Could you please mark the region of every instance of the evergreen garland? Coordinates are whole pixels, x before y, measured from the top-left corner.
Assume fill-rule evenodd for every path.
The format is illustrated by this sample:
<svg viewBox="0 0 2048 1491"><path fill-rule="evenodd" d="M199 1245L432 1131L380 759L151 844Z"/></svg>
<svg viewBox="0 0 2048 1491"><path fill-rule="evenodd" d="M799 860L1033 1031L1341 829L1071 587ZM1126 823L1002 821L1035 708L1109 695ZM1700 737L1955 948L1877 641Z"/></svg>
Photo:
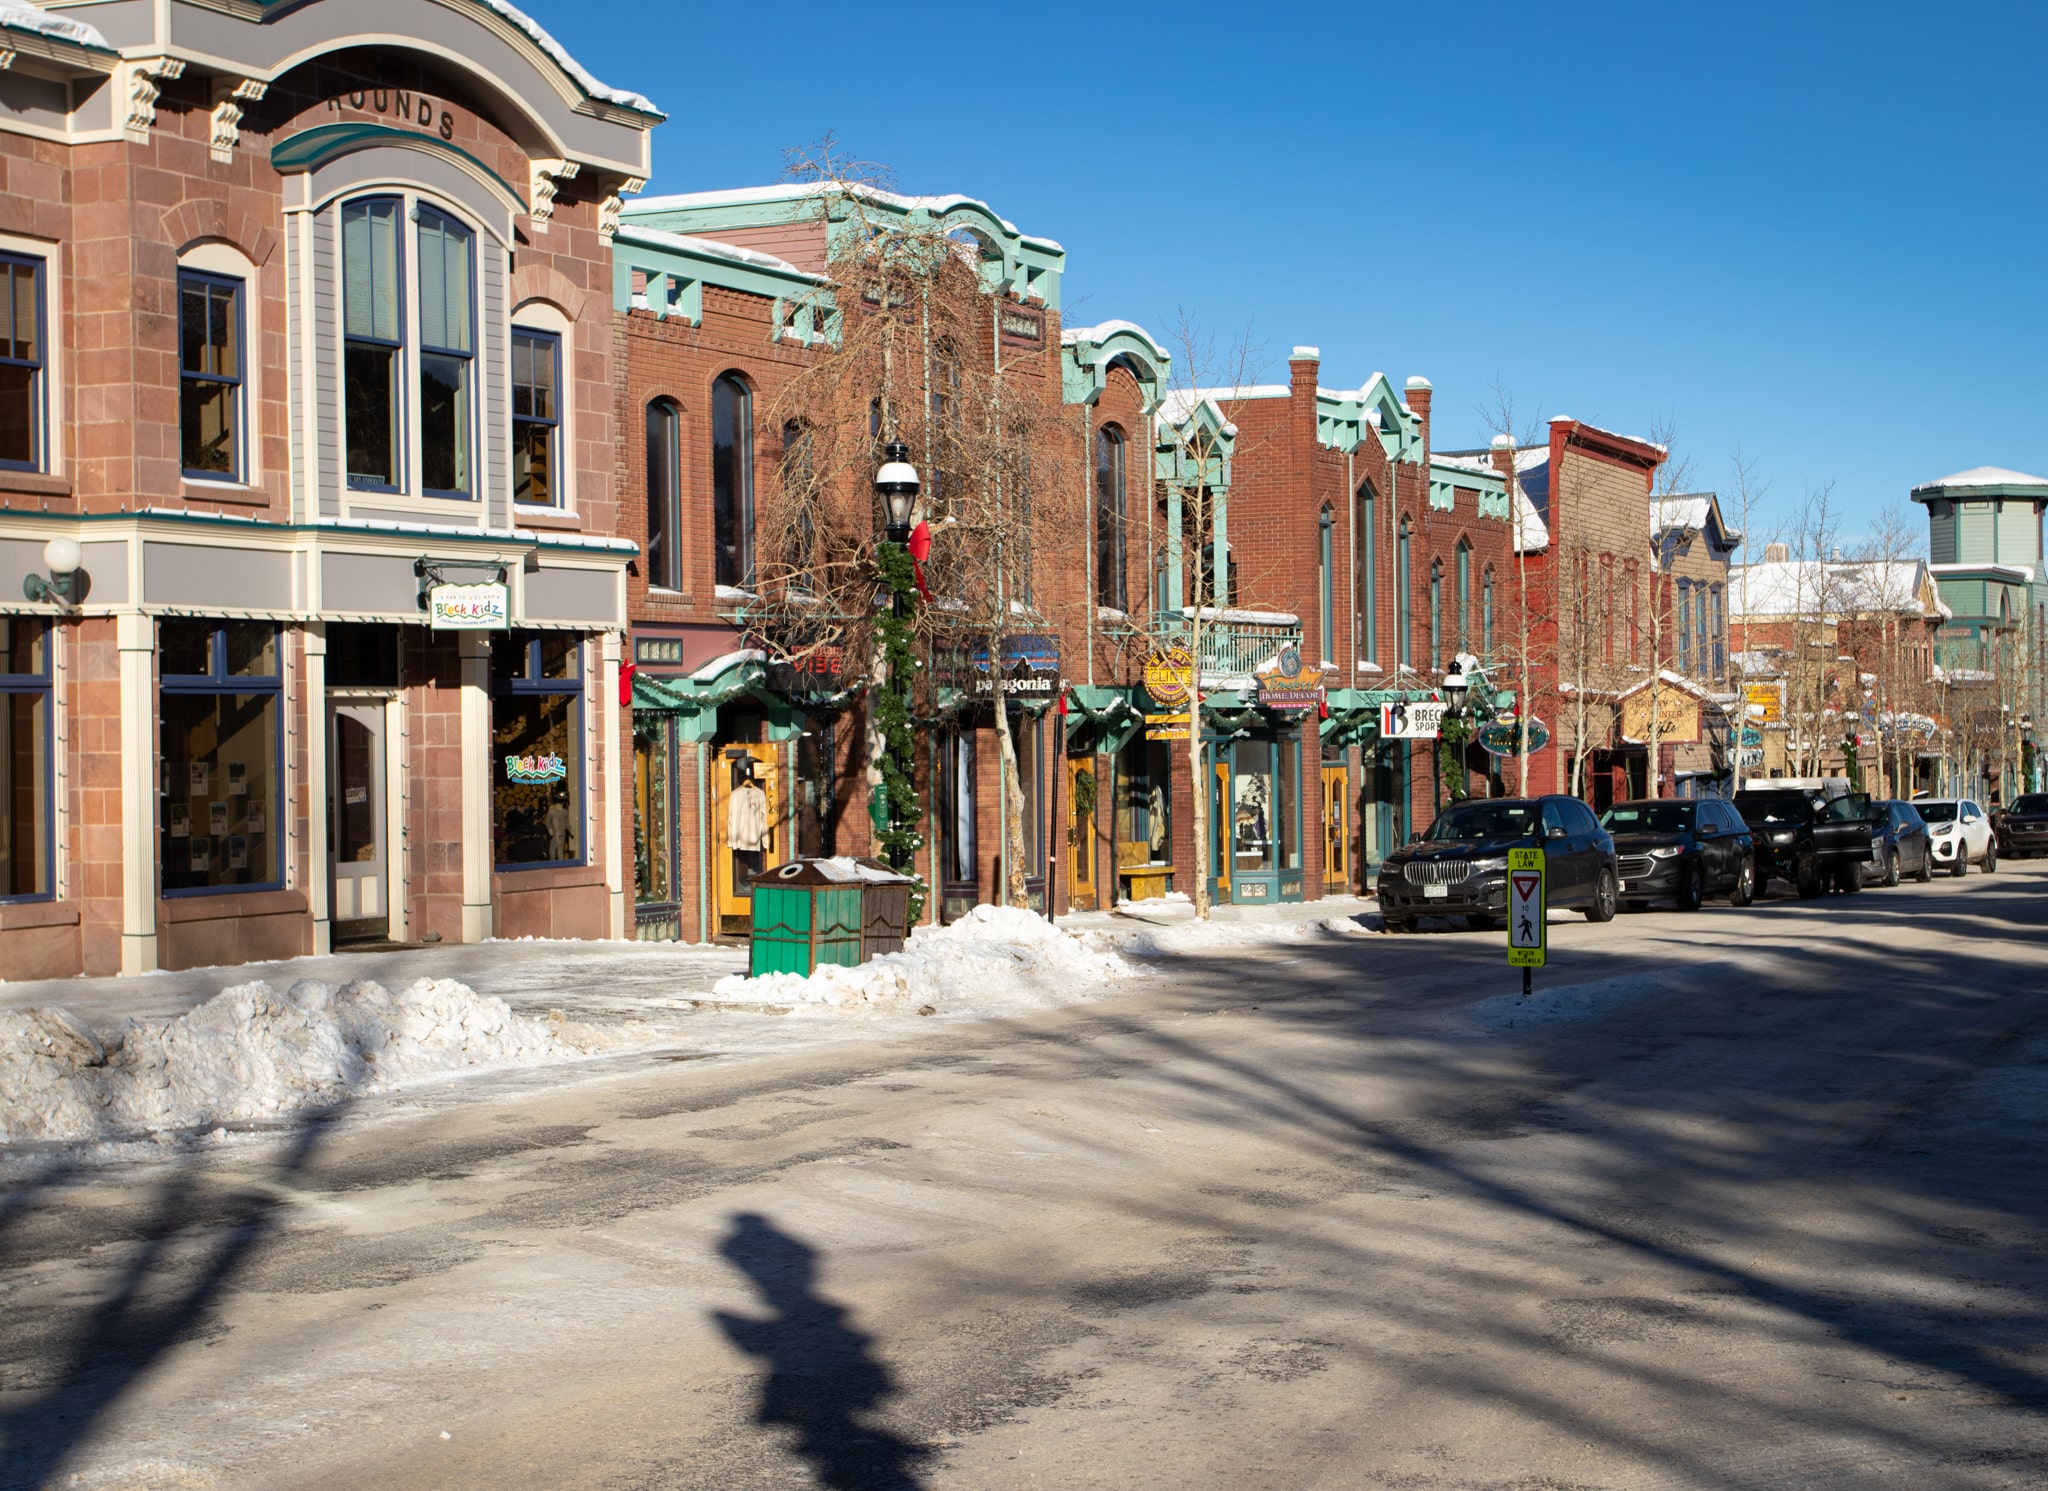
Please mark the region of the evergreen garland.
<svg viewBox="0 0 2048 1491"><path fill-rule="evenodd" d="M890 686L871 693L871 703L882 742L880 801L875 834L882 857L891 867L914 878L910 894L909 925L916 926L921 920L928 887L914 868L914 854L926 844L920 829L924 806L913 781L915 734L910 702L914 676L919 667L913 644L914 635L909 614L915 603L914 568L906 547L885 541L877 545L877 566L882 580L896 603L879 614L878 627Z"/></svg>
<svg viewBox="0 0 2048 1491"><path fill-rule="evenodd" d="M1440 725L1439 754L1439 768L1451 801L1463 800L1469 796L1463 747L1472 739L1472 730L1463 716L1446 713Z"/></svg>

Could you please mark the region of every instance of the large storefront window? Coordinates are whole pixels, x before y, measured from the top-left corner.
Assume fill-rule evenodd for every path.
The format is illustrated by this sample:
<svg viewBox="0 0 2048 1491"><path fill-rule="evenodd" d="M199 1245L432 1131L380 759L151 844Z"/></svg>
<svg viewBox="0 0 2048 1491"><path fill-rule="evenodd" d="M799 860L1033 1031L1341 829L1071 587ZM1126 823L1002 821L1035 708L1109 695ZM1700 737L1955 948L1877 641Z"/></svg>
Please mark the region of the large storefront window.
<svg viewBox="0 0 2048 1491"><path fill-rule="evenodd" d="M635 726L635 837L636 901L641 904L664 905L676 900L673 839L674 815L671 739L673 727L667 719L652 715Z"/></svg>
<svg viewBox="0 0 2048 1491"><path fill-rule="evenodd" d="M503 869L579 864L584 860L581 640L573 634L512 632L494 642L492 653L493 807L495 861Z"/></svg>
<svg viewBox="0 0 2048 1491"><path fill-rule="evenodd" d="M160 861L165 895L281 886L280 649L278 630L268 623L165 620L159 627L161 694L161 779Z"/></svg>
<svg viewBox="0 0 2048 1491"><path fill-rule="evenodd" d="M48 628L39 620L0 616L0 901L42 897L52 893L50 856L53 839L50 789L51 689Z"/></svg>
<svg viewBox="0 0 2048 1491"><path fill-rule="evenodd" d="M1115 758L1115 832L1119 869L1170 863L1171 850L1172 747L1168 742L1139 739L1131 741Z"/></svg>

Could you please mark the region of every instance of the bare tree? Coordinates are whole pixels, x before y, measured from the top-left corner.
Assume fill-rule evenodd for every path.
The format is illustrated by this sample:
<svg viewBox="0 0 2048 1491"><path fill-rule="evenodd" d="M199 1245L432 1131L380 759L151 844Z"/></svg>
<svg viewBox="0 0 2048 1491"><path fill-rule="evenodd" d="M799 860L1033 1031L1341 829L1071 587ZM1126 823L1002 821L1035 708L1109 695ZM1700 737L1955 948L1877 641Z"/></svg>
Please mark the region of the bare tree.
<svg viewBox="0 0 2048 1491"><path fill-rule="evenodd" d="M1529 550L1536 542L1536 517L1520 486L1520 451L1540 442L1545 428L1541 421L1518 427L1513 397L1498 377L1492 387L1492 402L1479 411L1491 434L1493 449L1505 448L1509 468L1507 472L1516 581L1513 666L1517 684L1517 796L1528 796L1530 724L1535 712L1534 689L1539 667L1538 642L1555 618L1552 610L1533 604L1529 570Z"/></svg>
<svg viewBox="0 0 2048 1491"><path fill-rule="evenodd" d="M1682 515L1672 503L1690 482L1690 462L1672 456L1676 427L1668 422L1652 432L1651 441L1667 453L1654 479L1651 501L1652 515L1651 585L1648 672L1649 715L1646 736L1647 762L1647 796L1662 797L1660 768L1662 682L1672 630L1666 625L1674 593L1676 560L1698 537L1698 530L1682 522Z"/></svg>

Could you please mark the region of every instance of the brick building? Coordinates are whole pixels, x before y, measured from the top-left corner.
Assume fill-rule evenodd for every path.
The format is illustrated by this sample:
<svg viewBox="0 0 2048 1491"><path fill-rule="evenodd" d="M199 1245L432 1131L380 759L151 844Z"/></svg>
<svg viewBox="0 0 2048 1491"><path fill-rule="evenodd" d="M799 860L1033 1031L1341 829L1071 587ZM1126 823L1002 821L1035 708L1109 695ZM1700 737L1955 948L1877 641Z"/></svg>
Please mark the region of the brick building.
<svg viewBox="0 0 2048 1491"><path fill-rule="evenodd" d="M616 673L630 542L616 537L608 240L622 197L645 179L653 105L596 83L525 16L485 0L235 7L170 1L0 13L0 261L11 325L0 380L0 682L7 709L0 962L11 976L172 968L321 951L347 939L614 934L623 924L627 874L617 838L620 735ZM423 592L433 582L477 581L468 618L510 624L498 632L429 628ZM464 621L460 592L443 592L442 621Z"/></svg>

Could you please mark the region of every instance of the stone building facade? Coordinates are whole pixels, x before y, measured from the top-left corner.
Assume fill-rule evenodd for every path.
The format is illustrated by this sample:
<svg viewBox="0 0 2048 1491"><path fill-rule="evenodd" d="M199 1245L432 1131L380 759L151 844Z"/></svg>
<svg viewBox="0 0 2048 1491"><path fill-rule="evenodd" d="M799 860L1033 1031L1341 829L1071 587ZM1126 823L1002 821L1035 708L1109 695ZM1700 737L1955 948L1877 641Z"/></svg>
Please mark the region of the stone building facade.
<svg viewBox="0 0 2048 1491"><path fill-rule="evenodd" d="M171 0L0 14L10 66L0 73L0 270L9 278L10 339L0 383L0 619L9 735L0 962L12 976L173 968L322 951L349 938L468 941L499 934L602 936L622 928L629 888L616 834L621 728L617 676L631 540L616 537L609 239L623 196L645 180L653 105L595 82L528 18L484 0L236 7ZM467 580L482 631L430 627L424 591Z"/></svg>

